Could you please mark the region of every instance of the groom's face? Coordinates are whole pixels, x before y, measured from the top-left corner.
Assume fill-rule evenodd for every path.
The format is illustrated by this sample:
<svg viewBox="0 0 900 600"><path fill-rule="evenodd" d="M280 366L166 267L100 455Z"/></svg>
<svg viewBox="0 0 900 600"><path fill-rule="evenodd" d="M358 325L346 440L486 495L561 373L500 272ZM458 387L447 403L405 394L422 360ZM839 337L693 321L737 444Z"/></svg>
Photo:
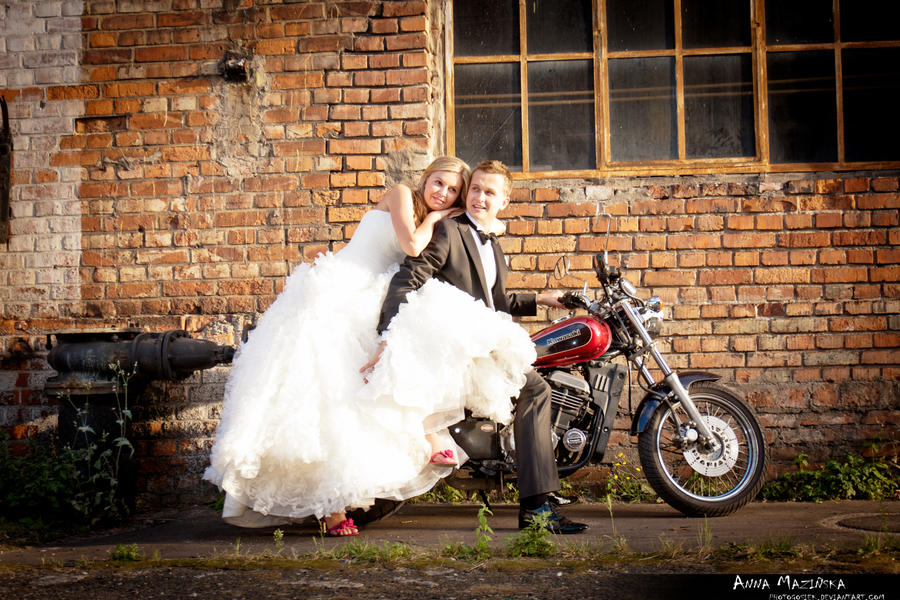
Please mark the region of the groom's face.
<svg viewBox="0 0 900 600"><path fill-rule="evenodd" d="M467 211L472 218L486 229L489 229L498 213L508 205L509 197L505 190L505 178L500 174L490 174L477 170L472 175L467 195L466 204Z"/></svg>

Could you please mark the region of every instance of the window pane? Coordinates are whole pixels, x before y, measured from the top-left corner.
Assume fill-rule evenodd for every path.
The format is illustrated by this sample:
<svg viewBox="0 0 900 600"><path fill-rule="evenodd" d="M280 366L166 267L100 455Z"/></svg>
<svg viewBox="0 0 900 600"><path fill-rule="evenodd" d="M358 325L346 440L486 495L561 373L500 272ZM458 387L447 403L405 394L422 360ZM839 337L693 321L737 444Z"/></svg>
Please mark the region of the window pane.
<svg viewBox="0 0 900 600"><path fill-rule="evenodd" d="M520 49L519 36L519 19L518 2L514 0L494 0L487 2L480 0L453 0L454 46L455 56L478 56L518 54Z"/></svg>
<svg viewBox="0 0 900 600"><path fill-rule="evenodd" d="M612 160L617 161L660 160L677 158L676 104L674 89L674 57L636 58L610 60L608 64L610 92L610 127Z"/></svg>
<svg viewBox="0 0 900 600"><path fill-rule="evenodd" d="M751 0L682 0L682 22L683 34L682 43L685 48L698 48L740 46L749 46L751 38L750 22L751 8Z"/></svg>
<svg viewBox="0 0 900 600"><path fill-rule="evenodd" d="M627 51L665 49L674 49L674 19L673 4L671 0L607 0L607 47L609 51Z"/></svg>
<svg viewBox="0 0 900 600"><path fill-rule="evenodd" d="M842 41L876 41L899 40L898 23L900 23L900 3L896 0L843 0L840 5L841 35Z"/></svg>
<svg viewBox="0 0 900 600"><path fill-rule="evenodd" d="M593 48L592 10L590 0L529 0L526 5L527 45L528 54L574 52L591 52Z"/></svg>
<svg viewBox="0 0 900 600"><path fill-rule="evenodd" d="M520 68L518 63L457 65L455 72L455 103L456 155L472 165L489 158L503 161L511 170L521 170L522 141L521 136Z"/></svg>
<svg viewBox="0 0 900 600"><path fill-rule="evenodd" d="M897 99L900 94L900 48L865 49L844 50L842 56L844 111L845 157L847 161L867 161L900 160L900 113L897 109Z"/></svg>
<svg viewBox="0 0 900 600"><path fill-rule="evenodd" d="M688 158L755 156L754 110L751 59L750 54L684 57L686 153Z"/></svg>
<svg viewBox="0 0 900 600"><path fill-rule="evenodd" d="M768 44L821 43L833 43L834 37L833 0L793 0L789 2L782 0L767 0L765 12L766 30L766 39Z"/></svg>
<svg viewBox="0 0 900 600"><path fill-rule="evenodd" d="M773 163L798 162L831 162L837 160L836 137L836 105L835 94L834 53L829 51L816 52L799 52L771 53L767 54L768 70L770 158Z"/></svg>
<svg viewBox="0 0 900 600"><path fill-rule="evenodd" d="M528 66L528 93L530 170L596 169L595 152L593 72L592 61L549 61L545 62L531 62Z"/></svg>

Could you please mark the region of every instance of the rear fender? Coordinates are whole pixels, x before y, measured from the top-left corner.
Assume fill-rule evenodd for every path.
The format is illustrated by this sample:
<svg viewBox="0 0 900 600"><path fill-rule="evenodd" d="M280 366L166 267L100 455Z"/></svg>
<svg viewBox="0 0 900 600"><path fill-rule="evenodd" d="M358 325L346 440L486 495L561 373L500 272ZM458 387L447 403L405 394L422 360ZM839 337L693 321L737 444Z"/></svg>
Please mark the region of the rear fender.
<svg viewBox="0 0 900 600"><path fill-rule="evenodd" d="M631 425L631 435L638 435L644 431L648 422L662 401L671 391L669 386L665 381L661 381L653 387L651 391L642 400L637 409ZM684 387L689 390L692 384L702 381L717 381L721 376L706 372L685 372L677 374L679 379Z"/></svg>

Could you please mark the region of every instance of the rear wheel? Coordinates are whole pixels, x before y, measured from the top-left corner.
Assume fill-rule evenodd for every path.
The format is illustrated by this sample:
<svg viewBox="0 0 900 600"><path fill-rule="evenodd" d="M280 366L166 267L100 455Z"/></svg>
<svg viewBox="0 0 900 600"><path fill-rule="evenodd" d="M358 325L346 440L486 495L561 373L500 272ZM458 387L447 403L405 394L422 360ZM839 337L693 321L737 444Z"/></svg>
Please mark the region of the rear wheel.
<svg viewBox="0 0 900 600"><path fill-rule="evenodd" d="M752 409L730 389L712 382L698 382L691 386L689 393L703 420L718 441L718 448L711 450L696 440L697 430L679 402L672 407L661 403L638 440L639 457L648 481L659 496L670 505L689 516L720 516L732 513L751 501L762 487L767 463L767 447L758 421Z"/></svg>

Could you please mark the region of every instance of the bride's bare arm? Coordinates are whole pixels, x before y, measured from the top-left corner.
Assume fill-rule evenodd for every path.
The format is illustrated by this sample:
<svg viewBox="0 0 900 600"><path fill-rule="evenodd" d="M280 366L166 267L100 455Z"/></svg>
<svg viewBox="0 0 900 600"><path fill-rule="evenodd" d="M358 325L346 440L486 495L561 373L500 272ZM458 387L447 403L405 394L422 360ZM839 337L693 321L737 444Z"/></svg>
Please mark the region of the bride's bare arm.
<svg viewBox="0 0 900 600"><path fill-rule="evenodd" d="M412 192L409 187L403 184L398 184L385 195L380 204L390 212L394 230L402 250L409 256L418 256L431 240L435 223L447 216L460 213L461 209L455 208L429 212L420 224L416 228Z"/></svg>

